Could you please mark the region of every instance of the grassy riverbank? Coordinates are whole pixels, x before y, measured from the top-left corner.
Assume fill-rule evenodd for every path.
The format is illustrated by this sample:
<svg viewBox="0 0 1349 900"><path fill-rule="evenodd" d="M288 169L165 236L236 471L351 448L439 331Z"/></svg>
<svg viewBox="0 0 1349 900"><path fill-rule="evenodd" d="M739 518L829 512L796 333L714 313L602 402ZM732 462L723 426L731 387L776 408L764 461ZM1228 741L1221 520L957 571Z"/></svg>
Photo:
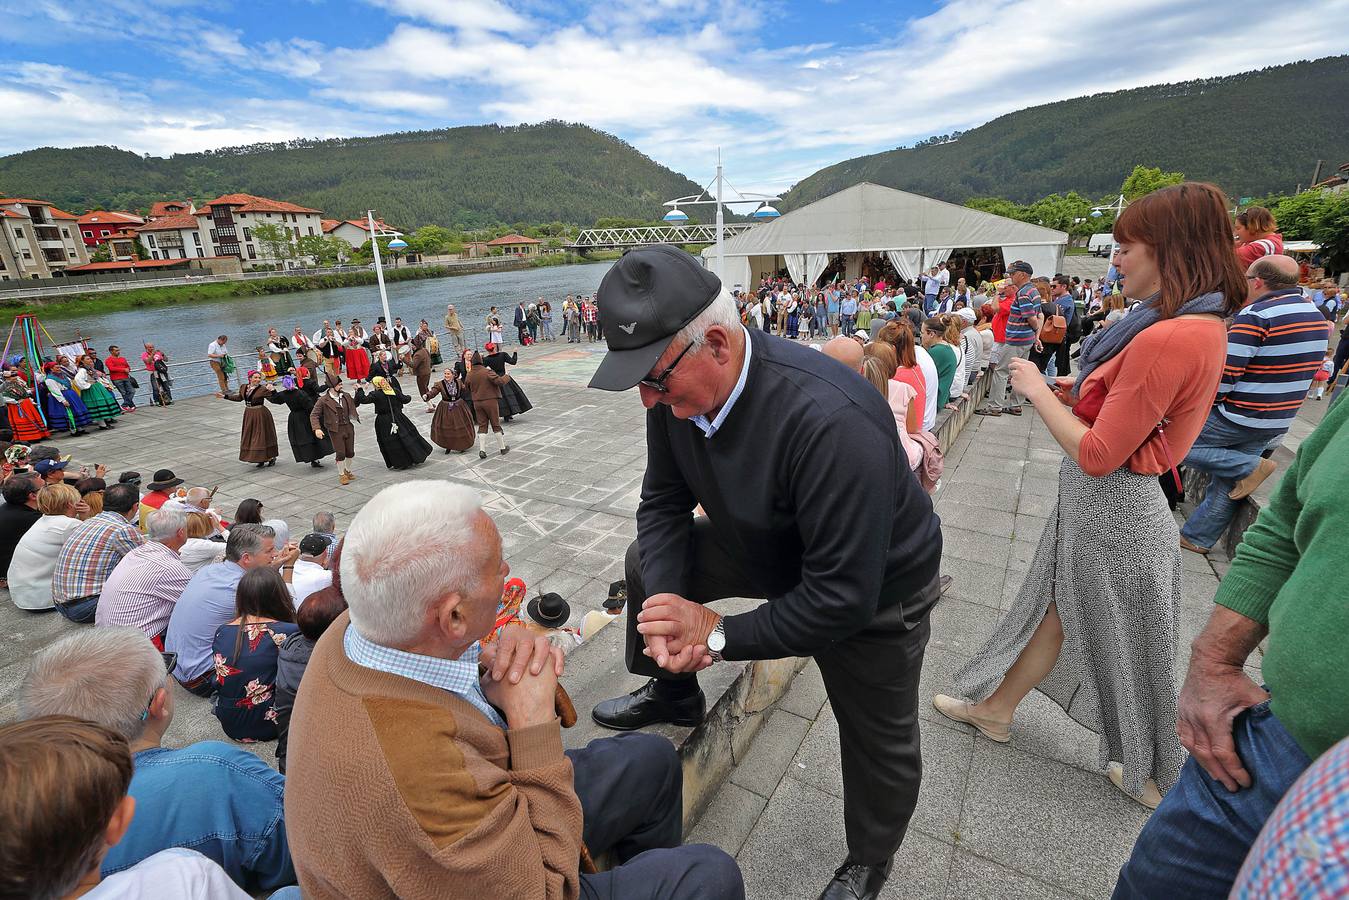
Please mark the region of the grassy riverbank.
<svg viewBox="0 0 1349 900"><path fill-rule="evenodd" d="M297 276L281 276L235 281L169 286L133 288L117 291L103 291L65 295L37 300L14 301L0 305L5 314L37 313L45 320L57 320L76 316L239 297L257 296L376 284L376 276L373 270ZM510 271L514 269L498 268L489 270L430 265L386 269L384 274L386 282L457 276L492 271ZM518 270L589 262L612 258L617 254L594 254L587 258L569 254L555 254L520 262Z"/></svg>

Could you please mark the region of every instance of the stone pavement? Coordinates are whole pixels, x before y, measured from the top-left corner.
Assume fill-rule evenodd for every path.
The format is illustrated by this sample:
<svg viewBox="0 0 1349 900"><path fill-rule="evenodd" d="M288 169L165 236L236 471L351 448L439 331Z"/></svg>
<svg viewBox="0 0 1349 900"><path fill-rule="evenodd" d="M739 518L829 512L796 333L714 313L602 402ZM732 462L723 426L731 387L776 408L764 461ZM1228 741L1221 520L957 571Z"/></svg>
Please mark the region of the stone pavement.
<svg viewBox="0 0 1349 900"><path fill-rule="evenodd" d="M1029 407L1022 418L973 419L947 452L943 486L935 498L944 538L943 570L954 581L932 613L932 634L923 665L919 712L925 771L918 807L883 896L889 898L1024 898L1107 897L1148 811L1120 793L1097 767L1097 740L1046 697L1033 692L1018 711L1009 745L997 744L939 715L929 704L933 693L952 692L954 671L979 650L1017 594L1054 501L1061 450ZM712 842L738 855L751 899L814 896L845 856L838 731L817 669L811 663L800 674L688 839ZM1219 578L1207 560L1185 553L1176 673L1183 678L1189 643L1207 619Z"/></svg>

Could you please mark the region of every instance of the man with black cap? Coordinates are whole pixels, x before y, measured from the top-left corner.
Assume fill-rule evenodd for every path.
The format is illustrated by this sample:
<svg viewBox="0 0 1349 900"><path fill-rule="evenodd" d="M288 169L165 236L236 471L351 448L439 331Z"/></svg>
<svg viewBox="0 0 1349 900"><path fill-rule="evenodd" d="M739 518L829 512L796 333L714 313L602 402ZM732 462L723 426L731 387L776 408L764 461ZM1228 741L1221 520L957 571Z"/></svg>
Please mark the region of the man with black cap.
<svg viewBox="0 0 1349 900"><path fill-rule="evenodd" d="M637 386L647 413L648 460L637 517L637 538L627 552L628 624L626 661L630 671L653 678L634 693L598 704L591 715L602 726L626 731L659 722L696 726L706 710L694 673L718 661L814 656L840 727L848 854L821 898L875 898L881 890L916 803L921 773L917 710L918 679L929 630L928 612L937 598L941 535L930 501L899 456L899 443L885 399L858 374L810 348L744 326L718 278L680 249L658 246L630 252L607 273L597 293L609 350L589 386L616 392ZM764 597L769 601L749 613L723 618L701 604L727 597ZM875 476L867 479L818 478L845 459L866 459ZM699 503L708 515L694 518Z"/></svg>
<svg viewBox="0 0 1349 900"><path fill-rule="evenodd" d="M1016 416L1022 415L1022 395L1012 389L1012 405L1005 405L1006 394L1010 383L1010 361L1014 358L1027 359L1033 349L1041 349L1039 334L1044 321L1040 294L1032 282L1033 267L1025 261L1015 260L1008 268L1008 278L1016 292L1010 303L1003 344L995 346L996 365L986 404L974 412L980 416L999 416L1005 413Z"/></svg>

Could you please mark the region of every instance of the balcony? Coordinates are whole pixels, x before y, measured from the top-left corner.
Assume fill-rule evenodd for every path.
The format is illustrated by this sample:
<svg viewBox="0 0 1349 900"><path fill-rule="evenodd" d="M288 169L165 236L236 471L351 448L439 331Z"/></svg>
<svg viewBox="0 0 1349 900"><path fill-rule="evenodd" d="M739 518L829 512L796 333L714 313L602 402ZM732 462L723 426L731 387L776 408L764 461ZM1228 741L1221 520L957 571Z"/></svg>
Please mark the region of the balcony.
<svg viewBox="0 0 1349 900"><path fill-rule="evenodd" d="M49 263L56 263L65 264L67 260L65 249L52 249L44 247L42 251L44 259Z"/></svg>
<svg viewBox="0 0 1349 900"><path fill-rule="evenodd" d="M59 227L52 225L35 225L34 231L38 241L43 244L54 242L60 244L61 238Z"/></svg>
<svg viewBox="0 0 1349 900"><path fill-rule="evenodd" d="M180 248L185 246L180 233L167 232L155 235L156 245L160 248Z"/></svg>

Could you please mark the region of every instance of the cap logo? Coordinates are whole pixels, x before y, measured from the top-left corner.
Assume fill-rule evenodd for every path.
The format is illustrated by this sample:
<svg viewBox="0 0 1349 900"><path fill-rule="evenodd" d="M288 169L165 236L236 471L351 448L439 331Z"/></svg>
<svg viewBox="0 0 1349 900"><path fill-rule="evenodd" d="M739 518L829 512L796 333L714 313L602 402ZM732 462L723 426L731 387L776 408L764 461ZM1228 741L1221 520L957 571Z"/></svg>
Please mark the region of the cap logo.
<svg viewBox="0 0 1349 900"><path fill-rule="evenodd" d="M634 333L637 322L635 321L626 325L620 324L619 328L630 336Z"/></svg>

